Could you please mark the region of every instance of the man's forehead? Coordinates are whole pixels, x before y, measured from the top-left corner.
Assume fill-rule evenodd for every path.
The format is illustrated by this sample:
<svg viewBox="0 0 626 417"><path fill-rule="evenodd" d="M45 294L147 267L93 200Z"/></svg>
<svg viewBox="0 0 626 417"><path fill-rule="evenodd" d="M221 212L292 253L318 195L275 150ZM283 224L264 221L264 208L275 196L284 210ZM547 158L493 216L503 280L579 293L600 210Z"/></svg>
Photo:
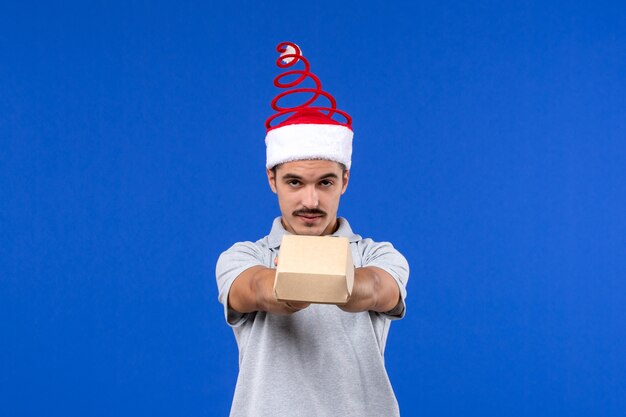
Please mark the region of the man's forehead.
<svg viewBox="0 0 626 417"><path fill-rule="evenodd" d="M294 161L286 162L277 166L276 171L277 175L286 175L287 173L301 175L322 175L325 173L333 173L340 176L343 171L343 166L338 162L326 160L300 160Z"/></svg>

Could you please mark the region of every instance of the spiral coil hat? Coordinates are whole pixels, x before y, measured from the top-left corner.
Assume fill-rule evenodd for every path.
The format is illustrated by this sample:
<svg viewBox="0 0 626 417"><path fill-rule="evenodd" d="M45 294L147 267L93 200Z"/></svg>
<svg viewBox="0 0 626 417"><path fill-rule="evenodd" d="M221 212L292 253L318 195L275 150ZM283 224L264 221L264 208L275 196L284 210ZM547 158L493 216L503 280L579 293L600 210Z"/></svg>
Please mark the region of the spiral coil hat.
<svg viewBox="0 0 626 417"><path fill-rule="evenodd" d="M319 78L315 74L310 71L310 65L307 59L302 55L301 50L296 44L289 42L283 42L278 45L276 49L280 54L276 62L277 66L282 69L295 67L301 61L304 65L304 69L290 69L281 74L277 75L274 80L274 85L279 88L287 90L280 93L272 100L271 107L277 112L266 120L266 128L270 130L284 124L281 123L276 126L272 127L272 122L280 117L291 113L296 114L301 113L305 110L312 112L319 112L331 118L335 115L341 115L346 121L342 123L334 121L347 127L351 127L352 121L351 117L344 111L337 109L335 98L330 94L322 89L322 84ZM283 107L279 105L280 100L290 96L301 95L306 94L311 94L310 98L300 105L288 107ZM328 102L330 106L314 106L312 105L321 98L325 98ZM314 82L315 88L305 87L298 87L309 78ZM290 81L282 81L294 76L298 76Z"/></svg>
<svg viewBox="0 0 626 417"><path fill-rule="evenodd" d="M276 112L266 120L267 169L282 163L297 160L314 159L332 160L344 164L348 170L351 164L352 142L352 120L349 114L337 108L336 100L332 95L322 89L322 84L319 78L310 71L310 63L302 54L301 49L293 42L281 42L276 49L279 54L276 64L280 69L288 69L274 78L274 86L286 90L279 93L271 102L271 107ZM303 102L291 106L283 104L288 98L292 99L303 97ZM302 84L306 82L314 86L308 87ZM302 69L295 68L300 62Z"/></svg>

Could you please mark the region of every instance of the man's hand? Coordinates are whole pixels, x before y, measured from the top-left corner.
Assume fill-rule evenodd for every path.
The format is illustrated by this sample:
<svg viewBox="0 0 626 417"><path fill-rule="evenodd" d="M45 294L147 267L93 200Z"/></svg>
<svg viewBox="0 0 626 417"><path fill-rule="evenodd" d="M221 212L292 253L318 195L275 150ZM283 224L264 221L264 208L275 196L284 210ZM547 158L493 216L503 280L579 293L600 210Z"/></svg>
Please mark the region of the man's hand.
<svg viewBox="0 0 626 417"><path fill-rule="evenodd" d="M289 315L297 312L309 306L311 303L287 302L277 301L274 295L273 289L275 273L275 269L267 268L260 266L254 266L241 273L235 280L230 288L228 300L229 305L232 309L241 313L247 313L257 311L263 311L280 315ZM277 267L278 259L276 258L274 263Z"/></svg>
<svg viewBox="0 0 626 417"><path fill-rule="evenodd" d="M236 278L231 287L228 300L230 308L241 313L247 313L257 311L264 311L279 315L290 315L308 307L311 303L277 301L274 295L273 289L275 274L275 269L258 266L254 266L244 271ZM385 312L390 311L400 303L400 293L396 281L385 271L376 267L355 268L354 286L351 296L347 304L337 306L347 312L357 312L368 311ZM278 265L278 257L274 263Z"/></svg>
<svg viewBox="0 0 626 417"><path fill-rule="evenodd" d="M392 276L381 268L375 267L355 268L353 291L347 304L337 306L347 312L357 312L368 311L385 312L390 311L396 307L401 300L398 285Z"/></svg>

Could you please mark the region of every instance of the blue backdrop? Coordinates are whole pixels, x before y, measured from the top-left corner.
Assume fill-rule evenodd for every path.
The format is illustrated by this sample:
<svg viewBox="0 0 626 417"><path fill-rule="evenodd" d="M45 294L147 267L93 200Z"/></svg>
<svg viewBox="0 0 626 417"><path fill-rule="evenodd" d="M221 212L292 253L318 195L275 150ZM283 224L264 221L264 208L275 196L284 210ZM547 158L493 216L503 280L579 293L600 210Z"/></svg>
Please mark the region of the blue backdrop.
<svg viewBox="0 0 626 417"><path fill-rule="evenodd" d="M391 242L406 255L412 268L406 320L392 324L385 361L404 416L624 416L626 405L626 3L620 1L424 2L140 2L4 2L0 11L0 416L225 416L228 412L237 374L237 349L218 302L213 270L219 253L237 241L264 237L279 209L264 179L264 122L275 94L275 45L282 40L298 42L327 89L354 118L355 135L352 180L340 208L358 234Z"/></svg>

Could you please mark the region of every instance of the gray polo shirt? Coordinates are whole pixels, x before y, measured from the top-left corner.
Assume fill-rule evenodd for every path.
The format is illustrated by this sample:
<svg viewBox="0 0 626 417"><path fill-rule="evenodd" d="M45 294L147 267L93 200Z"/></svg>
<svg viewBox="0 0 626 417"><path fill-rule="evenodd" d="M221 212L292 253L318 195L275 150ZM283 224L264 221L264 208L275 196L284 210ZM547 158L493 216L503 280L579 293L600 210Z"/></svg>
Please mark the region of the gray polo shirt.
<svg viewBox="0 0 626 417"><path fill-rule="evenodd" d="M333 235L349 238L355 267L376 266L388 272L398 283L402 302L393 311L386 313L367 312L347 313L332 305L313 305L290 316L280 316L264 312L240 314L227 307L228 293L235 278L248 268L258 265L273 268L275 258L279 253L282 236L287 233L278 217L274 221L269 235L255 242L239 242L220 255L217 263L216 274L220 301L224 306L226 321L233 329L239 350L239 373L231 410L231 417L310 417L331 416L386 417L399 415L398 405L384 366L384 349L391 320L402 318L405 313L406 286L409 274L407 260L388 242L377 243L353 233L346 219L339 217L339 228Z"/></svg>

